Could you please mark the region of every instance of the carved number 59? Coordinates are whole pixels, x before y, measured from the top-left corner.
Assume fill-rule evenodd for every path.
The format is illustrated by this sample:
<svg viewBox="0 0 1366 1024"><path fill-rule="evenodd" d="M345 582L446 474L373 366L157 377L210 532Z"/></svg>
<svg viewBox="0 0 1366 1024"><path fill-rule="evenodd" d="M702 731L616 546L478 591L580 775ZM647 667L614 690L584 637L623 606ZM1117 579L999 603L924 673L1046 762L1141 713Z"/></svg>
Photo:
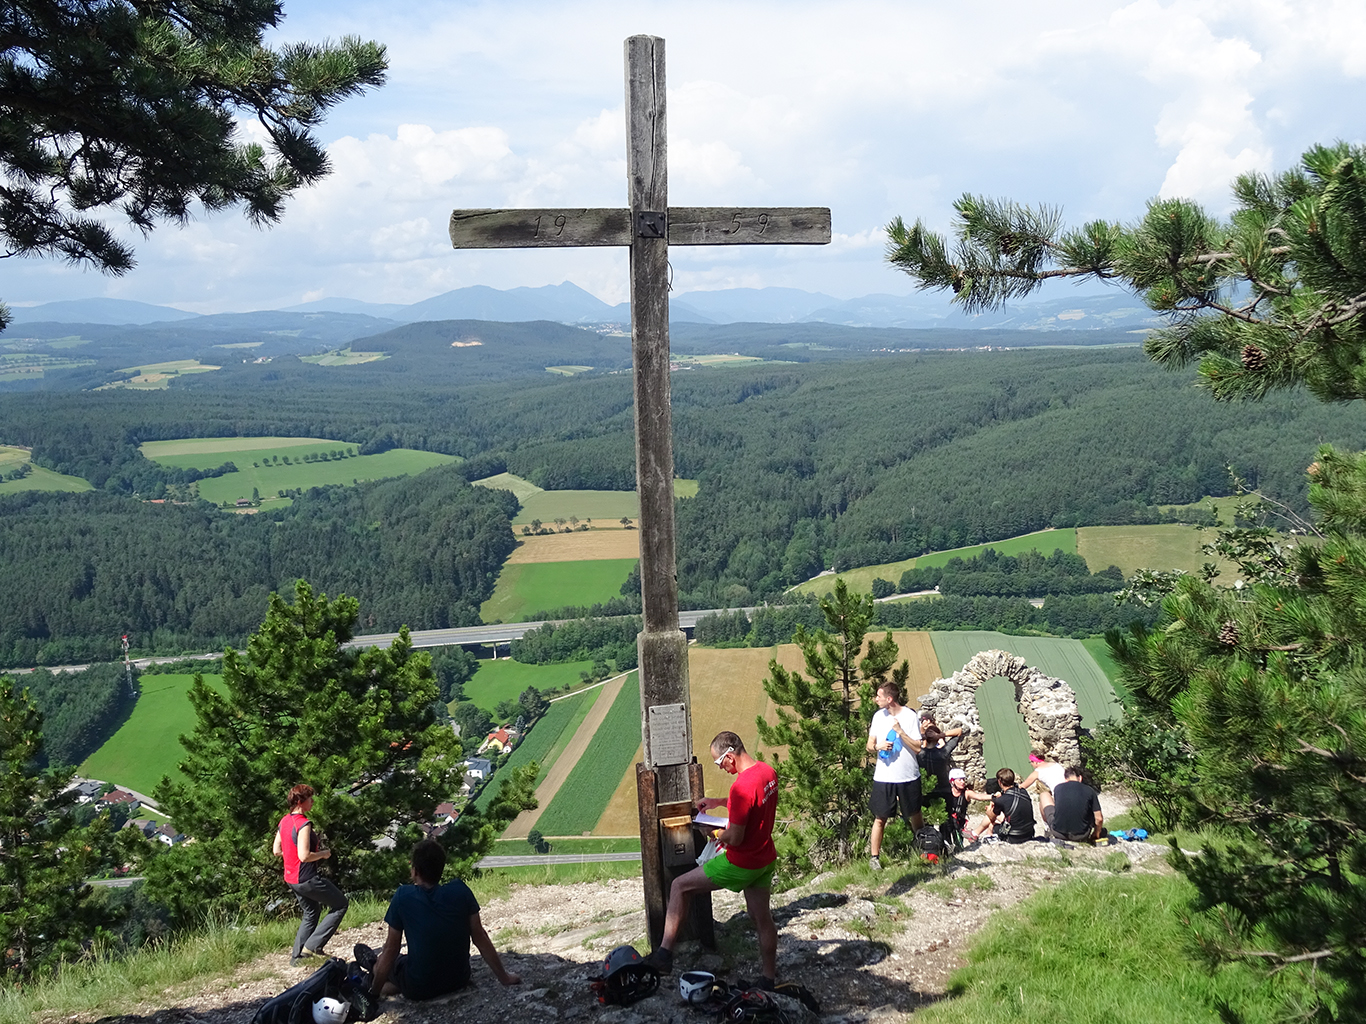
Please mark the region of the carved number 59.
<svg viewBox="0 0 1366 1024"><path fill-rule="evenodd" d="M744 227L740 213L734 213L731 225L726 234L736 234ZM756 219L757 229L759 234L764 234L769 223L770 218L768 213L760 213Z"/></svg>

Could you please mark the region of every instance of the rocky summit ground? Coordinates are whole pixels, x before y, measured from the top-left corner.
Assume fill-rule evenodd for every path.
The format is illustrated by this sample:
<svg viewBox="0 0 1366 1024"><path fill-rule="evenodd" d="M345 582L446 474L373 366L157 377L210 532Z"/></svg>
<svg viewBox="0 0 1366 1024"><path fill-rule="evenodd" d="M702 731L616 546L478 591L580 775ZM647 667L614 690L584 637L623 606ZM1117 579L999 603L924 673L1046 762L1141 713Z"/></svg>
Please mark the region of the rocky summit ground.
<svg viewBox="0 0 1366 1024"><path fill-rule="evenodd" d="M801 887L774 895L774 912L780 928L779 977L803 982L821 1002L823 1021L884 1024L943 997L951 971L963 965L970 938L995 914L1013 906L1038 889L1084 872L1110 872L1123 865L1113 858L1126 857L1136 871L1164 871L1164 846L1130 842L1106 849L1072 848L1062 851L1046 842L1014 846L996 843L970 848L951 862L940 878L931 879L891 862L881 874L838 886L834 875L820 875ZM384 1000L381 1024L459 1021L463 1024L582 1022L594 1024L641 1024L645 1021L700 1024L709 1018L681 1003L677 990L677 974L688 969L708 970L729 981L759 975L754 935L739 895L718 892L713 900L719 949L707 952L685 942L676 950L674 975L652 996L627 1008L599 1006L586 980L610 949L627 942L647 951L641 888L638 878L595 883L515 887L509 896L487 902L481 914L509 969L521 975L522 985L504 989L476 956L472 988L425 1004L396 997ZM101 1024L247 1024L263 1002L307 975L289 964L284 951L241 966L232 976L198 983L192 990L169 990L160 1004L139 1006ZM329 946L341 954L357 942L380 946L386 926L380 923L341 931ZM805 1013L797 1002L786 1003L788 1024L797 1024Z"/></svg>

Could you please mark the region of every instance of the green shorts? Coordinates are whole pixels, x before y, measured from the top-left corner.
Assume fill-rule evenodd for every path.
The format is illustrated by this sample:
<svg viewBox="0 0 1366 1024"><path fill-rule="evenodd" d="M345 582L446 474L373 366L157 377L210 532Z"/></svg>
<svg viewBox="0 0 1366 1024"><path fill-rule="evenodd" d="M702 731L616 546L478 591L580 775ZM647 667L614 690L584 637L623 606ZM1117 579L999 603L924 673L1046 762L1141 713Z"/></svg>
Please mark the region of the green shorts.
<svg viewBox="0 0 1366 1024"><path fill-rule="evenodd" d="M750 869L734 866L723 853L704 862L703 869L708 878L721 888L736 892L741 892L747 889L755 888L770 889L777 861L760 868Z"/></svg>

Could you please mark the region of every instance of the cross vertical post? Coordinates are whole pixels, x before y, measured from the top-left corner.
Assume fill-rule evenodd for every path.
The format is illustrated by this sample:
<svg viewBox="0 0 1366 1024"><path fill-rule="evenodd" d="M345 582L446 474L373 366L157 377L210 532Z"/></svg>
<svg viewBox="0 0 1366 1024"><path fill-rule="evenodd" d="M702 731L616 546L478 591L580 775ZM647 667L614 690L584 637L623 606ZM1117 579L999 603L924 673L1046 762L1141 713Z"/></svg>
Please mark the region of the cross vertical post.
<svg viewBox="0 0 1366 1024"><path fill-rule="evenodd" d="M669 351L667 143L664 39L639 34L625 40L627 170L631 228L630 275L637 481L640 510L640 569L643 629L637 639L645 763L637 774L647 926L653 944L662 936L669 881L660 849L660 817L691 817L692 804L703 792L692 792L691 724L686 635L679 629L675 542ZM698 938L711 939L710 899L693 910ZM655 716L650 709L677 708L681 714ZM676 735L655 736L655 725ZM653 770L653 786L643 775Z"/></svg>
<svg viewBox="0 0 1366 1024"><path fill-rule="evenodd" d="M670 390L669 293L669 245L829 244L831 237L831 211L824 207L668 207L664 39L640 34L625 41L628 209L465 209L452 212L448 232L455 249L623 246L629 247L635 428L643 630L637 638L644 761L636 766L645 904L649 936L656 946L662 937L667 898L672 879L692 867L699 838L689 825L695 800L703 795L703 768L693 754L687 643L678 623ZM684 934L713 945L710 893L694 897Z"/></svg>

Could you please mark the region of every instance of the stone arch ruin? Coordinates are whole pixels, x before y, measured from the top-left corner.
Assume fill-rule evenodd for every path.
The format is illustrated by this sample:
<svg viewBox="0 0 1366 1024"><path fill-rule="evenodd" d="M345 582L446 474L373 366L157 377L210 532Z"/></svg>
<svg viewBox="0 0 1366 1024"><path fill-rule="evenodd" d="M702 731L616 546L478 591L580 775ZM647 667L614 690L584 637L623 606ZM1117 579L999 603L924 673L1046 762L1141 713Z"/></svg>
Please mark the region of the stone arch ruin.
<svg viewBox="0 0 1366 1024"><path fill-rule="evenodd" d="M921 709L932 713L941 728L963 727L964 735L954 755L954 764L964 769L972 785L979 788L987 777L983 743L984 733L975 701L975 693L982 684L999 675L1013 683L1017 707L1027 726L1032 747L1044 749L1055 760L1064 764L1081 764L1079 741L1081 721L1075 692L1066 681L1045 675L1018 656L999 650L988 650L977 654L949 678L936 680L921 701Z"/></svg>

